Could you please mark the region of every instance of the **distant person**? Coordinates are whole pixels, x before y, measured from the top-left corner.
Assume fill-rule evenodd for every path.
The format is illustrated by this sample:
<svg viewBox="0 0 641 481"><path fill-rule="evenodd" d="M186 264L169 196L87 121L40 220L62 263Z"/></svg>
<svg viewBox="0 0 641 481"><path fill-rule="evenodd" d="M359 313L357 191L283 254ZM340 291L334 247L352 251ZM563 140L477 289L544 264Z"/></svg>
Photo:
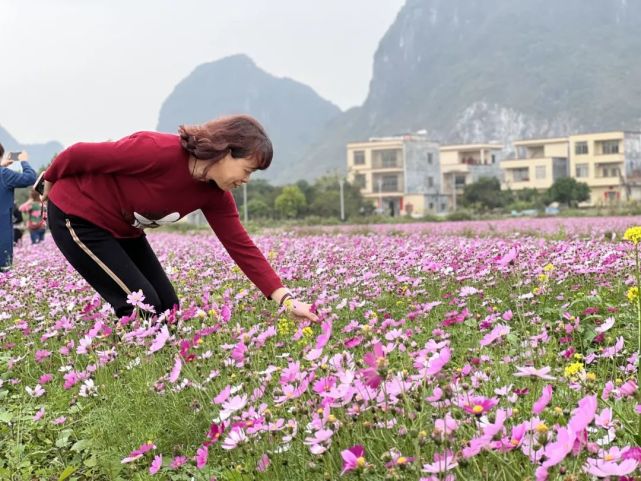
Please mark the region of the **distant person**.
<svg viewBox="0 0 641 481"><path fill-rule="evenodd" d="M252 173L269 167L273 157L272 145L262 126L252 116L236 115L213 120L200 125L181 126L177 134L138 132L115 142L78 143L61 152L46 170L43 200L48 200L47 210L49 227L52 237L67 260L114 309L118 317L132 314L133 306L126 301L131 293L142 290L146 303L152 305L158 314L177 305L179 301L174 289L146 238L144 230L176 221L197 209L201 209L214 232L233 259L248 277L266 296L287 307L294 315L316 321L309 304L295 300L241 225L231 190L248 182Z"/></svg>
<svg viewBox="0 0 641 481"><path fill-rule="evenodd" d="M26 152L12 152L5 156L5 148L0 144L0 261L0 270L6 270L11 266L13 255L14 232L13 227L14 188L18 188L31 186L36 180L36 173L28 163L28 156ZM9 168L16 160L21 163L21 172Z"/></svg>
<svg viewBox="0 0 641 481"><path fill-rule="evenodd" d="M27 216L26 227L30 235L32 244L37 244L44 241L46 226L46 218L44 206L37 191L32 189L28 200L20 206L20 211L25 213Z"/></svg>

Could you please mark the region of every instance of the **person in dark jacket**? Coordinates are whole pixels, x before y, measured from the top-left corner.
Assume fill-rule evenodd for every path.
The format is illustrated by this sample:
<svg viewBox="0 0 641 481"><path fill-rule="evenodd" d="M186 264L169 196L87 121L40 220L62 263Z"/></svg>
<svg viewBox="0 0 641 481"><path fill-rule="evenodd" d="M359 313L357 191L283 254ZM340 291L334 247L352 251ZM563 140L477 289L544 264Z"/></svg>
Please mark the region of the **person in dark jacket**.
<svg viewBox="0 0 641 481"><path fill-rule="evenodd" d="M0 270L6 270L11 266L13 255L14 232L13 227L14 190L16 188L32 186L36 179L36 172L27 162L28 156L25 151L20 152L16 160L9 155L5 156L5 152L4 148L0 143L0 260ZM22 168L22 173L9 168L15 161L20 161Z"/></svg>

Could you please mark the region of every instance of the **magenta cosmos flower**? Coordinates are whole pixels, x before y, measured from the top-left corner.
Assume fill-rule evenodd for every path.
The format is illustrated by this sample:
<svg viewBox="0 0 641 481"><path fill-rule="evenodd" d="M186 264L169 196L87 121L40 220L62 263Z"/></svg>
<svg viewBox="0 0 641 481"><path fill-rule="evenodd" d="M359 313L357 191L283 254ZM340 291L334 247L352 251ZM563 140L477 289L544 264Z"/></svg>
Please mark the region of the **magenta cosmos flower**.
<svg viewBox="0 0 641 481"><path fill-rule="evenodd" d="M364 447L361 445L355 445L350 448L341 452L341 454L343 461L343 465L341 473L341 476L350 471L363 468L366 464Z"/></svg>
<svg viewBox="0 0 641 481"><path fill-rule="evenodd" d="M380 370L387 367L387 360L381 344L377 342L373 346L373 351L366 353L363 358L364 363L369 367L361 370L361 373L367 386L374 389L378 388L383 378L381 375Z"/></svg>
<svg viewBox="0 0 641 481"><path fill-rule="evenodd" d="M459 406L469 413L479 416L485 413L490 411L493 407L497 405L498 401L496 398L488 398L481 396L475 396L464 399Z"/></svg>

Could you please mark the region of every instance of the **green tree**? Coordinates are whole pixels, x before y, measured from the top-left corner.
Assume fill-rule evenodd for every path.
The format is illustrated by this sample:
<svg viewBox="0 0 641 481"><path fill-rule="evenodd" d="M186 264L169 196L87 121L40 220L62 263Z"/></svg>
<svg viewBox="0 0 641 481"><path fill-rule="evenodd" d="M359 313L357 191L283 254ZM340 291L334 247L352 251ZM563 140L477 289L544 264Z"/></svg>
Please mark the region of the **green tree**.
<svg viewBox="0 0 641 481"><path fill-rule="evenodd" d="M297 185L290 185L284 187L280 195L275 200L275 208L284 218L294 218L298 217L306 206L306 198Z"/></svg>
<svg viewBox="0 0 641 481"><path fill-rule="evenodd" d="M554 201L571 206L578 204L578 202L587 201L590 197L590 191L589 187L586 183L580 182L573 178L569 177L565 177L556 180L548 190L547 195L549 201Z"/></svg>
<svg viewBox="0 0 641 481"><path fill-rule="evenodd" d="M271 215L273 210L263 199L259 198L249 199L247 205L249 218L269 218Z"/></svg>
<svg viewBox="0 0 641 481"><path fill-rule="evenodd" d="M505 206L510 199L508 199L509 193L501 191L500 181L496 178L492 177L480 177L477 182L465 185L462 200L462 205L470 207L476 207L482 210L500 208Z"/></svg>
<svg viewBox="0 0 641 481"><path fill-rule="evenodd" d="M340 217L340 178L334 174L317 179L313 186L314 188L314 195L308 210L309 214L316 215L323 217ZM345 181L343 187L343 194L345 217L347 218L356 216L371 211L370 205L362 196L359 188Z"/></svg>

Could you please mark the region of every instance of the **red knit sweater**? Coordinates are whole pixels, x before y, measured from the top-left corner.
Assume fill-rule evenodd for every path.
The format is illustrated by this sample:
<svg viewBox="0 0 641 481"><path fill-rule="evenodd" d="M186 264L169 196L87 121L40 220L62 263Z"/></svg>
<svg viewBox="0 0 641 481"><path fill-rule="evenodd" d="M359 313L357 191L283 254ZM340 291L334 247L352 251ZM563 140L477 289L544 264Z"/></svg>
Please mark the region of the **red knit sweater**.
<svg viewBox="0 0 641 481"><path fill-rule="evenodd" d="M80 217L108 231L118 238L130 238L144 235L143 229L173 222L195 210L201 209L213 230L232 258L255 285L267 296L282 285L281 281L249 236L240 222L233 196L215 186L195 180L189 171L188 164L189 154L182 148L178 135L151 132L139 132L114 142L92 143L77 143L60 153L46 171L45 179L54 183L49 196L52 202L67 214Z"/></svg>

